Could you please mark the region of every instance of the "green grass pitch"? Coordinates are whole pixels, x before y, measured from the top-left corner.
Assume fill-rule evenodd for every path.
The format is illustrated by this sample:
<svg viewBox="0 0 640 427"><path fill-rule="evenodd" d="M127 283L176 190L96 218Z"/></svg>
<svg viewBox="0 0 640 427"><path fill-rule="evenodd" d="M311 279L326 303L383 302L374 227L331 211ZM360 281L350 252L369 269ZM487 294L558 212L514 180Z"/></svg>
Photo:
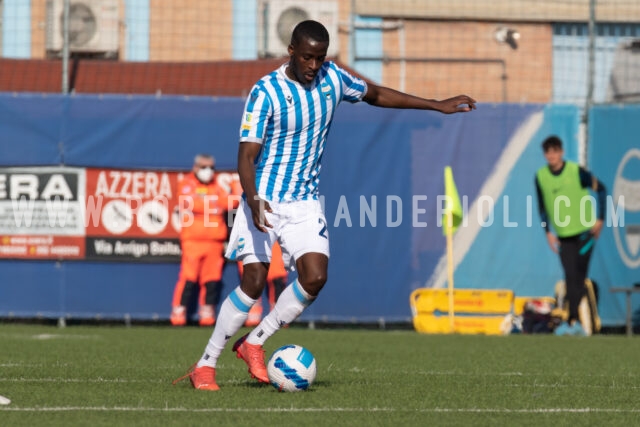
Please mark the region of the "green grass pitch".
<svg viewBox="0 0 640 427"><path fill-rule="evenodd" d="M272 386L259 384L250 378L243 363L227 348L218 363L219 392L195 391L187 380L174 386L170 382L184 373L200 356L212 331L208 328L189 327L180 329L160 326L72 326L64 328L42 325L0 324L0 393L13 401L0 409L0 426L172 426L212 425L219 426L537 426L631 426L640 424L640 339L621 336L596 336L589 338L515 335L506 337L445 335L425 335L410 331L381 331L350 329L309 329L295 325L279 332L266 343L267 356L278 346L290 343L302 344L314 353L318 366L316 381L308 391L297 393L278 393Z"/></svg>

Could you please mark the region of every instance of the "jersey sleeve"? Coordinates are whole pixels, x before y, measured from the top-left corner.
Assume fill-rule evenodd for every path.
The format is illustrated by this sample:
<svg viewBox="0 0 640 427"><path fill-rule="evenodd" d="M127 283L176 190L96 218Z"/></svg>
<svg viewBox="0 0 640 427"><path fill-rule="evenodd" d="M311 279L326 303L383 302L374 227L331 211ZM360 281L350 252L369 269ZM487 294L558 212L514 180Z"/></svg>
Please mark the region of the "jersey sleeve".
<svg viewBox="0 0 640 427"><path fill-rule="evenodd" d="M587 170L580 166L579 170L579 174L582 187L589 189L596 193L597 211L597 218L603 220L606 214L606 188L602 182L596 178L597 177Z"/></svg>
<svg viewBox="0 0 640 427"><path fill-rule="evenodd" d="M240 128L240 142L255 142L261 144L265 136L268 121L272 114L272 108L271 103L267 94L258 84L252 90L246 101Z"/></svg>
<svg viewBox="0 0 640 427"><path fill-rule="evenodd" d="M350 74L350 73L334 64L333 64L340 77L342 89L342 100L353 103L362 101L367 91L367 83L363 80Z"/></svg>

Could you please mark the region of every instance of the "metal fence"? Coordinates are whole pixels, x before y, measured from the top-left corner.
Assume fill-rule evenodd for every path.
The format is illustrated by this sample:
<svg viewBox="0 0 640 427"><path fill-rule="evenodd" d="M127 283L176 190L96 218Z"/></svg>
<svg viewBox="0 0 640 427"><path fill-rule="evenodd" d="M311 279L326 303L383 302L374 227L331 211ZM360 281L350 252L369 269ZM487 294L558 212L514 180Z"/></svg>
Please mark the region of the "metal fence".
<svg viewBox="0 0 640 427"><path fill-rule="evenodd" d="M270 66L286 56L291 28L302 19L315 19L324 23L332 36L329 55L350 69L378 83L426 97L439 98L467 92L482 102L572 103L584 106L591 102L632 102L640 100L640 3L636 0L429 0L417 1L391 0L1 0L0 91L132 93L171 93L201 95L243 95L265 69L265 59ZM229 78L240 79L230 85Z"/></svg>

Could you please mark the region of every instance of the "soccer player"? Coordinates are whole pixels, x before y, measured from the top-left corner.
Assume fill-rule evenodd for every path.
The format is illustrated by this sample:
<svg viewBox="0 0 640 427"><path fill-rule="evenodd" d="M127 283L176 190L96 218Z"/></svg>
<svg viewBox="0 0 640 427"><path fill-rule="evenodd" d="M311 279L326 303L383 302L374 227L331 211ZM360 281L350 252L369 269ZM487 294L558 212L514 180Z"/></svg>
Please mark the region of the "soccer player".
<svg viewBox="0 0 640 427"><path fill-rule="evenodd" d="M274 308L252 331L235 342L232 349L248 366L251 376L264 383L269 383L264 358L263 343L282 327L295 320L316 298L326 282L329 257L329 237L326 222L317 193L322 156L328 132L337 107L341 101L356 102L363 101L378 107L431 110L447 114L472 111L477 101L468 96L461 95L441 101L421 98L367 82L353 76L330 61L325 61L329 40L328 31L321 23L307 19L294 28L288 48L289 61L257 82L249 94L241 121L238 160L238 171L244 192L231 234L226 257L237 256L244 264L244 273L240 284L222 303L216 326L202 356L188 376L195 389L219 390L215 380L216 363L227 342L242 326L250 309L263 292L272 254L271 249L276 240L281 244L285 261L294 264L299 277L283 291Z"/></svg>
<svg viewBox="0 0 640 427"><path fill-rule="evenodd" d="M586 292L585 284L591 255L595 241L600 236L606 209L606 190L604 184L588 171L573 162L565 161L562 141L556 136L550 136L543 141L542 146L547 164L537 171L535 178L540 215L545 227L548 244L553 251L559 254L565 276L566 296L569 305L568 320L557 327L554 332L558 335L573 335L582 336L586 334L579 320L579 305ZM584 198L589 196L589 188L597 193L597 217L593 218L593 207L591 202L584 203ZM548 224L553 226L554 234Z"/></svg>

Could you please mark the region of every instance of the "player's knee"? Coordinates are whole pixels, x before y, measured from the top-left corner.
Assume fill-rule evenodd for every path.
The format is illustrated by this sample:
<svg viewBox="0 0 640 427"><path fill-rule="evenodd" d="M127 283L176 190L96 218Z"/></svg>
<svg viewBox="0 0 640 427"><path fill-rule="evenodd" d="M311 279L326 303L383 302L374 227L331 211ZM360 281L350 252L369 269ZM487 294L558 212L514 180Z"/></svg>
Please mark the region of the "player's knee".
<svg viewBox="0 0 640 427"><path fill-rule="evenodd" d="M250 264L245 266L241 283L241 288L243 292L253 299L259 298L263 292L266 281L267 272L266 268L261 268L260 264Z"/></svg>
<svg viewBox="0 0 640 427"><path fill-rule="evenodd" d="M323 287L327 280L327 275L323 272L319 272L314 274L307 274L304 278L300 278L299 280L304 289L312 296L317 296Z"/></svg>

